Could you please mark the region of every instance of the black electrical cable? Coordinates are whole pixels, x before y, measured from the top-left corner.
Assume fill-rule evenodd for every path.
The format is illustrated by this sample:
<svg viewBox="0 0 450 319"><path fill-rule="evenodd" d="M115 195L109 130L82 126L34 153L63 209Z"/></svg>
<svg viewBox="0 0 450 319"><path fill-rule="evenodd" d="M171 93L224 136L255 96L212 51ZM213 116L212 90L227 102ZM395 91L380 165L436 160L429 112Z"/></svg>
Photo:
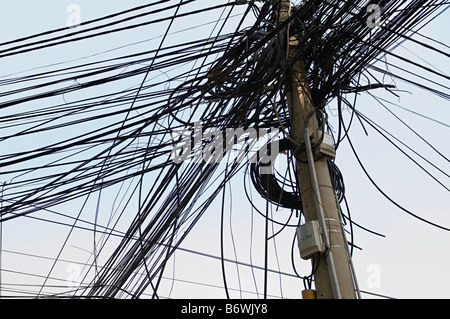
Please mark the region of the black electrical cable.
<svg viewBox="0 0 450 319"><path fill-rule="evenodd" d="M347 2L309 0L294 8L290 18L282 23L276 22L277 10L268 2L264 2L259 9L253 1L249 4L234 33L214 36L174 45L87 63L1 80L2 92L0 106L6 113L0 120L0 143L19 143L29 137L39 138L49 133L58 134L68 127L75 133L61 139L40 143L30 150L9 151L0 156L1 176L9 179L2 191L1 222L24 217L40 219L34 214L81 198L86 200L97 191L100 199L106 191L126 182L136 191L139 209L124 232L118 230L118 218L111 227L101 227L98 221L86 227L77 224L86 222L78 217L61 226L105 235L105 241L97 249L97 255L108 254L105 265L96 271L95 263L89 264L88 272L95 273L95 280L72 294L89 298L138 298L146 295L147 287L156 299L167 262L201 217L219 195L224 194L227 183L244 167L244 194L252 201L245 180L247 174L267 205L265 214L251 201L250 206L269 223L281 226L281 230L269 237L266 230L266 241L297 225L291 222L294 211L302 213L297 177L291 173L294 160L291 146L281 149L288 151L288 174L261 174L262 163L227 163L223 172L219 165L201 162L176 164L172 161L171 150L177 143L170 135L175 129L192 133L195 120L201 120L204 131L215 129L223 133L229 128L267 128L284 126L289 132L289 121L279 117L288 113L283 95L285 88L279 85L293 69L297 61L304 60L311 87L311 100L320 110L337 97L339 128L336 145L349 138L348 128L342 121L344 105L350 107L352 114L362 125L367 119L342 96L343 92L360 92L383 84L361 86L359 78L367 75L372 62L383 54L397 58L398 54L391 51L399 42L411 40L410 30L431 20L442 1L386 2L382 14L387 24L375 31L366 26L365 1ZM233 7L236 3L228 2L140 23L133 20L156 12L169 13L164 9L157 9L125 18L121 16L152 6L146 5L94 20L89 23L118 18L113 21L91 28L45 39L38 39L64 30L53 30L17 40L16 47L2 50L4 55L29 54L37 49L50 48L145 26ZM328 165L337 202L347 205L347 219L351 233L350 247L354 247L353 227L358 225L349 214L342 174L334 162L329 161ZM430 91L445 99L448 77L429 68L420 68L424 72L442 78L440 90L395 73L383 72ZM268 214L269 205L290 210L289 220L280 223ZM298 42L298 54L287 58L285 50L288 31ZM148 81L140 79L140 86L111 92L101 91L110 84L133 86L142 74ZM192 157L209 149L208 141L203 140L196 144L192 140ZM293 262L294 244L291 253L294 271L310 288L317 263L313 263L311 275L300 277ZM106 241L113 237L121 238L113 252L106 253ZM240 30L245 18L252 11L257 15L252 26ZM419 40L418 44L445 58L448 54L442 49L434 49ZM147 175L155 178L144 199L144 179ZM68 97L79 93L93 94L67 103ZM121 210L121 217L134 196L123 195L127 203ZM46 283L40 287L42 297L50 295L43 290L51 285ZM416 66L418 62L401 57L407 65ZM104 123L97 133L92 128L100 122ZM226 177L216 185L217 177L224 172ZM263 296L269 295L266 279ZM248 149L241 149L245 156L250 154ZM231 10L220 31L229 20ZM66 103L54 101L61 97ZM194 65L202 59L201 67Z"/></svg>

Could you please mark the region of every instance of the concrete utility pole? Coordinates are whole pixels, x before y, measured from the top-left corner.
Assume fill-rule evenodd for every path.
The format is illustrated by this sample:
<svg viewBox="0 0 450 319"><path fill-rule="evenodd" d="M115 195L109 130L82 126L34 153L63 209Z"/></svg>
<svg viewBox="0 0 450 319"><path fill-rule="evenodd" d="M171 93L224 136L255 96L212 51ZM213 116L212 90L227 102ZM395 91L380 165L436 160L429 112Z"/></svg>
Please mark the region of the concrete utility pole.
<svg viewBox="0 0 450 319"><path fill-rule="evenodd" d="M316 297L320 299L355 299L357 295L357 286L340 215L334 190L332 186L326 158L314 161L311 153L303 151L297 156L297 168L304 214L306 222L317 220L322 231L322 238L327 250L319 255L319 265L314 274ZM290 116L292 139L299 145L305 144L306 149L311 146L309 138L305 140L304 136L310 137L318 127L318 123L314 105L311 99L311 95L305 68L303 61L298 61L293 67L296 72L287 78L285 84ZM291 8L291 0L281 0L280 23L284 21L290 16ZM296 53L293 45L289 50L289 54Z"/></svg>

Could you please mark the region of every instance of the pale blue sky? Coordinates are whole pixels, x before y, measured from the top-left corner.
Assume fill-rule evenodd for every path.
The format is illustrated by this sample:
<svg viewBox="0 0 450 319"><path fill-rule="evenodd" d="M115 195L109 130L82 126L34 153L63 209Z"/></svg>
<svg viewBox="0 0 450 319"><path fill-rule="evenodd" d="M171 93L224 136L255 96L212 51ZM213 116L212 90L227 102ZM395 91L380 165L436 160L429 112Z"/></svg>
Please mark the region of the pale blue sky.
<svg viewBox="0 0 450 319"><path fill-rule="evenodd" d="M363 174L347 143L343 143L337 151L337 163L344 176L347 197L354 221L387 237L382 238L355 228L355 244L362 247L362 251L355 250L354 262L361 290L397 298L450 298L447 287L450 283L450 249L448 245L450 233L423 223L399 210L378 193ZM450 228L450 197L448 193L407 160L371 129L366 137L359 123L355 122L351 130L351 138L365 166L379 186L397 202L418 215ZM101 4L90 1L31 1L21 0L4 4L0 14L0 42L64 26L70 14L66 8L72 3L81 8L81 22L135 6L142 5L142 1L105 1ZM447 101L396 80L398 97L380 90L374 91L375 95L413 111L446 123L441 125L391 105L390 109L405 121L446 156L450 157L448 138L449 134L450 105ZM159 40L149 40L163 31L145 28L128 33L126 37L119 34L79 45L70 43L64 50L45 50L26 58L21 55L0 60L1 76L32 69L37 67L86 57L126 45L120 52L135 52L157 45ZM232 221L227 236L227 258L234 259L236 253L240 261L263 266L262 248L263 221L259 215L251 212L242 191L242 178L238 177L233 185L232 210L227 210L227 218ZM175 255L176 266L173 270L179 282L163 281L161 289L174 298L197 297L225 297L223 290L216 287L199 286L185 281L221 286L220 261L181 251ZM53 257L64 234L50 226L48 231L36 231L32 222L27 220L4 225L3 249L44 253L48 249ZM403 141L437 164L446 172L450 172L449 163L434 153L372 98L363 93L357 100L357 109ZM219 256L219 206L211 208L181 247ZM251 273L249 267L226 264L231 288L250 292L241 294L232 290L232 297L255 297L254 275L259 280L258 292L262 291L262 271ZM291 274L290 247L294 229L285 231L276 238L276 250L271 250L271 267ZM434 56L428 51L406 43L396 51L417 61L416 54L423 59L423 63L438 69L443 73L450 74L449 63L440 56ZM272 276L269 295L298 298L303 287L302 281L286 276ZM449 30L450 12L446 12L420 32L450 46ZM63 257L69 260L81 260L89 254L78 247L89 250L81 234L75 234L69 252ZM13 267L28 262L26 258L3 253L3 267ZM190 36L198 36L198 30L170 37L170 41L181 41ZM309 263L298 262L303 276L309 272ZM40 267L47 267L44 261L36 262L36 274ZM450 182L440 174L440 180L449 188ZM62 267L60 277L69 276ZM106 57L113 55L114 51L96 57ZM174 25L174 30L183 29L184 25ZM388 58L389 62L400 65L394 58ZM333 105L330 105L330 117L332 121ZM387 65L380 62L379 66L386 69ZM20 149L23 145L9 145ZM143 40L149 41L129 46ZM255 199L260 197L253 192ZM363 293L364 298L371 297ZM253 251L250 258L250 247ZM67 99L79 97L75 95Z"/></svg>

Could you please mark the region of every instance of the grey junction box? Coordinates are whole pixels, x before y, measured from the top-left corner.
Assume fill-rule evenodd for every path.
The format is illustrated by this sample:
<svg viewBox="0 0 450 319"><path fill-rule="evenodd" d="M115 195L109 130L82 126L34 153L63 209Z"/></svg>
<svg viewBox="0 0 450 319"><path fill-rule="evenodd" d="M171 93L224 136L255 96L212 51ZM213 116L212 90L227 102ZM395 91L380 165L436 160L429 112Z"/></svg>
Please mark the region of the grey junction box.
<svg viewBox="0 0 450 319"><path fill-rule="evenodd" d="M325 246L322 239L321 233L320 226L317 220L313 220L301 225L297 229L297 236L300 253L301 258L306 260L311 258L312 255L316 253L321 253L325 251Z"/></svg>

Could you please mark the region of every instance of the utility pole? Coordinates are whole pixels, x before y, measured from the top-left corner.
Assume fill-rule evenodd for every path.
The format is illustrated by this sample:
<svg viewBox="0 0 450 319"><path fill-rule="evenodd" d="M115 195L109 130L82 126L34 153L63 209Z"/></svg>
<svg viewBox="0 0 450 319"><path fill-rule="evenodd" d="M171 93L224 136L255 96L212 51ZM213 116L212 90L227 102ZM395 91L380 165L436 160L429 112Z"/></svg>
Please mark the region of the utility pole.
<svg viewBox="0 0 450 319"><path fill-rule="evenodd" d="M297 157L297 172L300 185L300 191L303 204L303 211L305 218L305 222L318 221L321 231L322 238L325 245L325 251L318 255L319 262L317 267L317 259L314 259L316 270L314 274L315 296L319 299L357 299L357 286L346 239L334 190L332 186L326 157L315 161L310 151L310 142L309 138L319 126L315 107L312 102L310 90L305 68L303 61L298 61L293 66L294 72L287 77L285 85L291 124L291 137L297 145L305 145L304 150ZM280 24L290 16L291 8L290 0L276 1L281 5L279 20ZM295 55L295 46L290 46L288 54Z"/></svg>

